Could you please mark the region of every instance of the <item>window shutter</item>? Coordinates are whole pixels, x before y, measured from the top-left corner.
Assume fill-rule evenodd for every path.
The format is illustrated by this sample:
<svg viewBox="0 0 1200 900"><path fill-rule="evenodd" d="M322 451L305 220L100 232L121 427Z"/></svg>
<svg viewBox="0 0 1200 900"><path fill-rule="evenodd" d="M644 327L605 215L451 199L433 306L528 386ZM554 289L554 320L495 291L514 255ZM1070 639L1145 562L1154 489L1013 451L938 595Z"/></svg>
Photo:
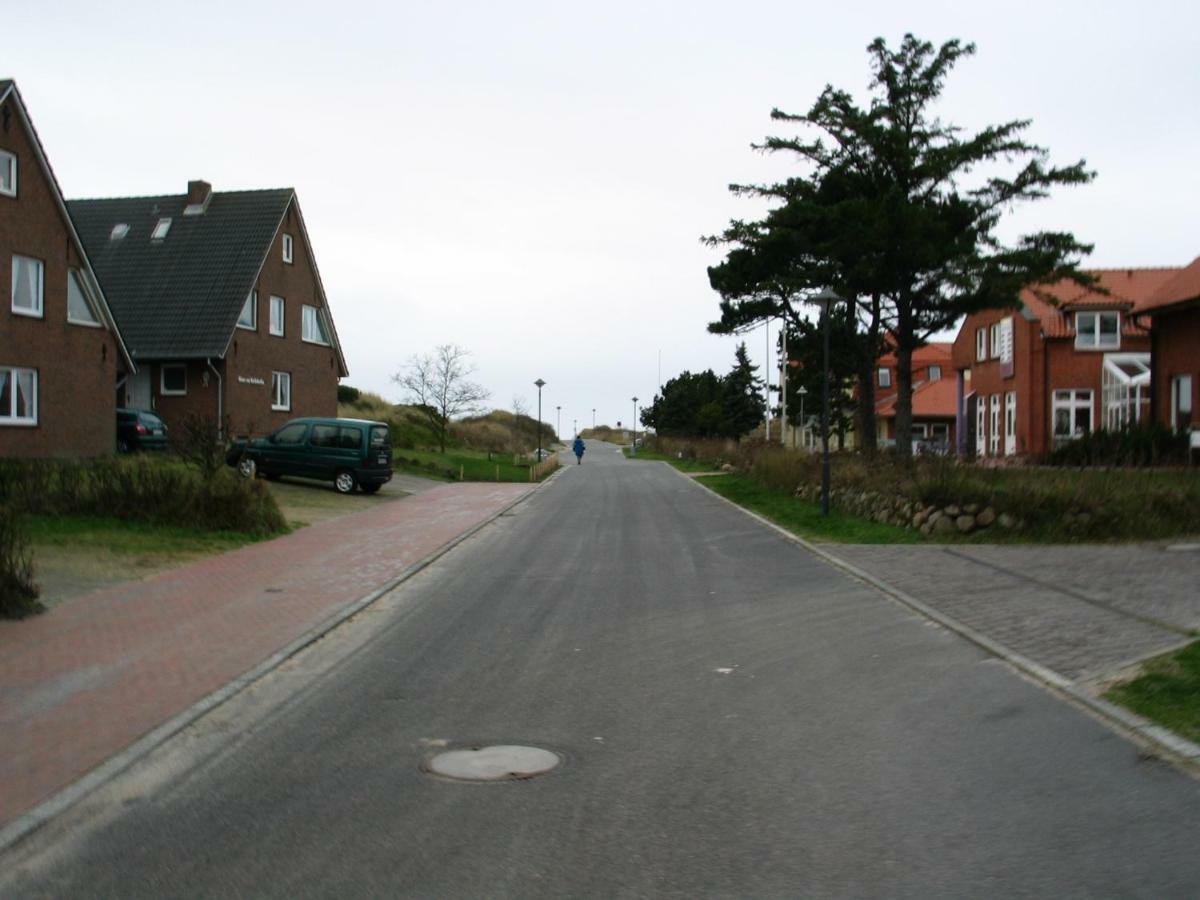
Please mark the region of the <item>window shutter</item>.
<svg viewBox="0 0 1200 900"><path fill-rule="evenodd" d="M1002 377L1012 377L1015 371L1014 360L1014 344L1013 319L1010 315L1000 322L1000 349L1001 371Z"/></svg>

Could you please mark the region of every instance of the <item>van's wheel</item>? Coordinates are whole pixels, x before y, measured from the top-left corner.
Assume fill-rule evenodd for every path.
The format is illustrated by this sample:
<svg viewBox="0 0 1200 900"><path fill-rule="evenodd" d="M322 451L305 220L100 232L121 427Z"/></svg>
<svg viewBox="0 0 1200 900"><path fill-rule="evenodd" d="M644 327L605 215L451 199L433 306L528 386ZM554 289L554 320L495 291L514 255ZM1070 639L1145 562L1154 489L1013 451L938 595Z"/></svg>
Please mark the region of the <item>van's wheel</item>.
<svg viewBox="0 0 1200 900"><path fill-rule="evenodd" d="M375 483L377 484L365 484L360 486L360 489L367 494L376 494L380 489L382 485Z"/></svg>
<svg viewBox="0 0 1200 900"><path fill-rule="evenodd" d="M249 479L253 479L257 473L257 465L254 459L244 455L239 461L237 466L237 470L242 477Z"/></svg>
<svg viewBox="0 0 1200 900"><path fill-rule="evenodd" d="M356 480L352 472L344 470L337 473L334 482L335 489L340 493L345 494L349 494L353 493L357 485Z"/></svg>

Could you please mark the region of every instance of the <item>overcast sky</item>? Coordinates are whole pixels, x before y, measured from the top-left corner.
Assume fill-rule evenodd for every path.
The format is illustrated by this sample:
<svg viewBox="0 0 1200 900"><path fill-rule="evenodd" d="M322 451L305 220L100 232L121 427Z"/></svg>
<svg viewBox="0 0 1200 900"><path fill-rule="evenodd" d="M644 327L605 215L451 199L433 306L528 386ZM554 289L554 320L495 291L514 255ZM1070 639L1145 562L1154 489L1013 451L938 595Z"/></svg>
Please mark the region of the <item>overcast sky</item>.
<svg viewBox="0 0 1200 900"><path fill-rule="evenodd" d="M1092 266L1184 265L1200 253L1195 201L1200 194L1200 66L1197 61L1200 8L1193 2L874 2L546 3L98 3L6 3L0 77L16 78L64 191L71 198L184 192L188 179L204 178L218 190L295 186L351 372L347 383L402 399L390 377L413 355L450 341L469 349L494 406L510 408L515 395L536 406L535 378L544 378L543 418L550 422L562 405L562 427L631 419L631 397L652 398L661 376L731 365L736 339L705 334L718 309L704 270L722 255L698 242L736 217L755 216L755 207L728 194L727 184L775 180L795 171L787 159L758 156L749 145L779 131L767 118L772 107L804 113L827 82L867 96L867 43L881 35L895 47L907 30L936 43L957 36L979 47L949 78L941 117L971 129L1014 118L1033 118L1030 138L1049 147L1056 163L1086 158L1099 179L1018 211L1004 226L1007 236L1043 228L1066 229L1096 245ZM762 331L748 337L753 360L761 363L767 352Z"/></svg>

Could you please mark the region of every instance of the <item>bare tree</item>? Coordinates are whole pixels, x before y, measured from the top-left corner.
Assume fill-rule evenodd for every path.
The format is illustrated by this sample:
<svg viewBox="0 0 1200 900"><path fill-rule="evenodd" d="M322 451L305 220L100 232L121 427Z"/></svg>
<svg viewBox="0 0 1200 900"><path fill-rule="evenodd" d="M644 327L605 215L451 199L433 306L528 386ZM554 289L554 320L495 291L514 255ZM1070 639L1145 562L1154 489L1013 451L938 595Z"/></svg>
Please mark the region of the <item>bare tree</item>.
<svg viewBox="0 0 1200 900"><path fill-rule="evenodd" d="M406 390L410 401L425 415L438 438L440 450L444 454L450 419L455 416L477 411L490 393L480 385L469 380L475 369L467 360L469 352L456 345L447 344L437 347L433 354L413 355L406 370L393 375L393 381Z"/></svg>
<svg viewBox="0 0 1200 900"><path fill-rule="evenodd" d="M514 395L512 401L513 416L512 433L512 451L516 454L525 450L525 445L522 433L523 419L528 418L528 406L526 400L518 395Z"/></svg>

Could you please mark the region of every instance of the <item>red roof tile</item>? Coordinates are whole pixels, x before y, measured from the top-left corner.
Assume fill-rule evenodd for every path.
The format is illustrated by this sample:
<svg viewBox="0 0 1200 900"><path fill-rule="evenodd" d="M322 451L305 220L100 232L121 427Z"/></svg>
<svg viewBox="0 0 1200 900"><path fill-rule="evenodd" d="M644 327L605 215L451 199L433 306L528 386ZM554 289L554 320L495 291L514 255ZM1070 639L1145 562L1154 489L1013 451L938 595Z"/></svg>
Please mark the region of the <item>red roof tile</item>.
<svg viewBox="0 0 1200 900"><path fill-rule="evenodd" d="M1200 256L1190 264L1179 271L1156 291L1139 307L1138 312L1150 312L1200 298Z"/></svg>
<svg viewBox="0 0 1200 900"><path fill-rule="evenodd" d="M931 342L913 351L912 360L914 370L930 365L950 364L953 342ZM894 367L897 362L895 351L884 354L880 357L877 364L880 367Z"/></svg>
<svg viewBox="0 0 1200 900"><path fill-rule="evenodd" d="M1089 269L1087 273L1097 277L1100 286L1107 290L1107 294L1083 287L1069 280L1024 289L1019 297L1027 310L1039 319L1043 331L1048 338L1074 337L1073 319L1066 312L1076 309L1116 309L1126 312L1140 312L1153 296L1183 270L1177 267L1135 269ZM1133 316L1124 316L1122 331L1125 336L1139 336L1149 333L1134 321Z"/></svg>
<svg viewBox="0 0 1200 900"><path fill-rule="evenodd" d="M914 418L953 418L956 414L957 393L955 379L944 377L940 380L923 382L914 388L912 396L912 409ZM895 417L897 395L891 395L878 403L876 411L878 416L888 418Z"/></svg>

